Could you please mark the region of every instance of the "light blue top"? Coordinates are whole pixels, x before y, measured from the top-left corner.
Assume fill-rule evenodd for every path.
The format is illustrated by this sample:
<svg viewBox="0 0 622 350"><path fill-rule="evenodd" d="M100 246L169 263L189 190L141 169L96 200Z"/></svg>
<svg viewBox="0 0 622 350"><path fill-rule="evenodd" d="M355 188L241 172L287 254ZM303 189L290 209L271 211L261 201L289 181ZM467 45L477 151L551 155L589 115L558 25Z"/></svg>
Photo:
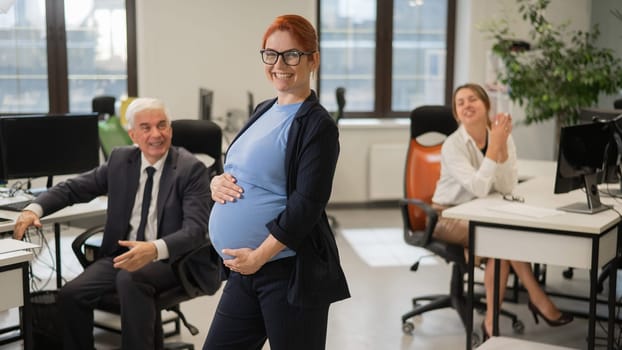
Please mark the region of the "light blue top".
<svg viewBox="0 0 622 350"><path fill-rule="evenodd" d="M302 103L286 105L275 104L251 125L231 146L228 151L224 171L232 174L237 180L237 184L243 188L242 198L225 204L215 203L211 212L209 223L210 238L217 252L226 260L232 257L222 255L222 248L256 248L265 240L269 233L266 224L276 218L285 208L287 199L286 186L285 155L288 133L293 119ZM295 255L293 250L286 248L274 256L273 260Z"/></svg>

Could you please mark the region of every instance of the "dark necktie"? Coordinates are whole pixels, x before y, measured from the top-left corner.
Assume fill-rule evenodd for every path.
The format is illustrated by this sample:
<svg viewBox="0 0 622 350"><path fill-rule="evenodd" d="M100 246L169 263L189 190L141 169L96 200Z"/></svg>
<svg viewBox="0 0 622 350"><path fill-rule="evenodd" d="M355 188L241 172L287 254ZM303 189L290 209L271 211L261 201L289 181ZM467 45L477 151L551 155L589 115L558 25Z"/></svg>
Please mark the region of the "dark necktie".
<svg viewBox="0 0 622 350"><path fill-rule="evenodd" d="M144 188L144 190L141 211L141 217L139 226L137 232L137 241L145 241L145 231L150 204L151 198L151 194L153 186L153 175L156 169L150 166L145 169L148 176Z"/></svg>

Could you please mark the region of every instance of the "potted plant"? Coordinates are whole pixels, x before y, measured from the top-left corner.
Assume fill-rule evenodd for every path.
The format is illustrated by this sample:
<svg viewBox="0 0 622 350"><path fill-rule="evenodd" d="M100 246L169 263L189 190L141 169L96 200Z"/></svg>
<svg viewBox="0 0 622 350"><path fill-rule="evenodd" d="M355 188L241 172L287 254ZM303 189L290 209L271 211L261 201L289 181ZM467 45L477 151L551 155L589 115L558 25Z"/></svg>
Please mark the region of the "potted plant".
<svg viewBox="0 0 622 350"><path fill-rule="evenodd" d="M509 99L525 108L526 118L524 122L528 124L541 122L555 117L558 127L577 123L580 108L596 105L600 93L612 94L617 93L622 87L622 64L620 59L615 56L613 50L595 46L600 34L598 25L594 25L590 31L568 31L568 24L554 25L545 18L545 11L551 0L517 0L521 17L531 25L529 36L531 41L529 50L518 49L507 20L493 22L483 29L492 35L493 43L492 52L499 58L505 67L498 72L499 81L508 87ZM611 13L622 20L619 10L613 10Z"/></svg>

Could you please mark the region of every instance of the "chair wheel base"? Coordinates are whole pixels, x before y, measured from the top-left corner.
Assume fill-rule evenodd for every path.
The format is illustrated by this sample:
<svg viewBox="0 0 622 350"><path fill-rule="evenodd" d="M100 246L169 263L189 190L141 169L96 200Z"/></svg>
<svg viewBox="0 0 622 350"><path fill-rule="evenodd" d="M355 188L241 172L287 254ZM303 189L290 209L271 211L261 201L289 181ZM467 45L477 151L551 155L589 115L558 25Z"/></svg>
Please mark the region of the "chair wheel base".
<svg viewBox="0 0 622 350"><path fill-rule="evenodd" d="M512 323L512 326L514 333L519 334L523 334L524 332L525 327L523 322L519 320L516 320L516 321Z"/></svg>
<svg viewBox="0 0 622 350"><path fill-rule="evenodd" d="M403 333L408 335L412 335L415 327L413 323L409 321L407 321L402 324L402 329Z"/></svg>
<svg viewBox="0 0 622 350"><path fill-rule="evenodd" d="M195 349L193 344L180 342L176 342L172 343L165 343L164 346L164 350L193 350Z"/></svg>

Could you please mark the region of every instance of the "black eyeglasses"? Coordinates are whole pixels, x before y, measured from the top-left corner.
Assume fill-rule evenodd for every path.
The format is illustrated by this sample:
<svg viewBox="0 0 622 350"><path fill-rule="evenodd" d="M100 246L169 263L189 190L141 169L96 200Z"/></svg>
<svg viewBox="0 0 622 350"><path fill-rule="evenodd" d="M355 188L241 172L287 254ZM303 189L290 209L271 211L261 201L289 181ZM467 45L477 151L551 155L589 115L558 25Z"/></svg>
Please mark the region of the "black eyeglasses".
<svg viewBox="0 0 622 350"><path fill-rule="evenodd" d="M279 52L274 50L267 49L260 50L262 61L266 64L270 65L274 65L277 63L279 56L283 56L283 61L286 65L291 66L295 66L299 64L302 56L306 55L310 55L316 52L314 51L308 52L304 52L296 49L288 50L283 52Z"/></svg>

